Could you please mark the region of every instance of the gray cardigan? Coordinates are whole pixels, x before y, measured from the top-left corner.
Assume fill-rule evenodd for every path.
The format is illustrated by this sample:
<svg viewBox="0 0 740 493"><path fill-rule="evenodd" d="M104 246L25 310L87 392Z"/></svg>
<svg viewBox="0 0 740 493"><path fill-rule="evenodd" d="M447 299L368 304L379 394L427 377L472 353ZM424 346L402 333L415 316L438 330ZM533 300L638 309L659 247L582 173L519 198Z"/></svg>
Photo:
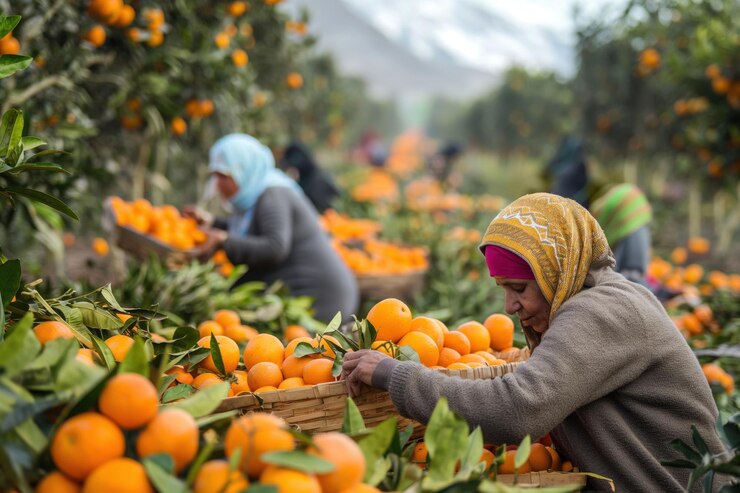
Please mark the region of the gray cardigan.
<svg viewBox="0 0 740 493"><path fill-rule="evenodd" d="M389 390L394 404L402 415L427 422L439 397L446 396L452 409L465 418L472 427L481 426L486 442L516 444L528 433L535 440L550 431L558 450L582 470L597 473L613 479L618 492L683 492L688 482L689 470L663 467L659 461L682 457L668 445L675 437L691 443L690 428L693 423L715 453L725 450L713 427L718 413L711 392L696 358L656 298L645 289L607 268L589 275L584 289L562 305L530 359L513 373L497 379L472 381L448 377L415 363L384 360L373 375L373 384ZM609 491L606 481L589 480L589 489Z"/></svg>
<svg viewBox="0 0 740 493"><path fill-rule="evenodd" d="M328 322L339 310L346 320L356 311L359 300L358 290L354 276L333 249L326 234L320 227L316 210L306 198L285 187L273 187L265 190L257 201L253 218L247 236L230 235L224 244L224 249L230 261L235 264L246 264L249 270L237 281L236 285L250 281L261 281L272 283L278 280L284 282L294 296L308 295L315 299L315 317L319 320Z"/></svg>

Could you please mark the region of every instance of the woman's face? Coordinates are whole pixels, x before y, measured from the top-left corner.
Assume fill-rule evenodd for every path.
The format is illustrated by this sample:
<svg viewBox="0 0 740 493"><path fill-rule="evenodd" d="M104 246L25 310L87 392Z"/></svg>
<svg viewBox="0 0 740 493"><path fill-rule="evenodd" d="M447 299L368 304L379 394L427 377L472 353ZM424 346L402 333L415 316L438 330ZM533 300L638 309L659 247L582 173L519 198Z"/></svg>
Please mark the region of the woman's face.
<svg viewBox="0 0 740 493"><path fill-rule="evenodd" d="M528 279L515 279L496 275L495 279L497 284L503 287L505 292L505 309L508 314L516 314L518 317L522 326L531 328L542 335L549 327L549 317L551 305L544 297L536 281Z"/></svg>
<svg viewBox="0 0 740 493"><path fill-rule="evenodd" d="M227 200L231 199L238 191L239 187L231 176L220 173L212 173L216 180L216 186L218 191L223 198Z"/></svg>

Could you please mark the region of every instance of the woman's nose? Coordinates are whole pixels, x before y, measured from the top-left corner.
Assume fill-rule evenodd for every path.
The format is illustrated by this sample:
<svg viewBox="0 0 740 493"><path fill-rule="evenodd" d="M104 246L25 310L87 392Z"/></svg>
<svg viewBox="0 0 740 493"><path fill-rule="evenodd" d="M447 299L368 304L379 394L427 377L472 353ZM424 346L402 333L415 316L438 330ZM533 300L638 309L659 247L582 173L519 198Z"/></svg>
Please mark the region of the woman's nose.
<svg viewBox="0 0 740 493"><path fill-rule="evenodd" d="M515 296L509 294L505 294L505 310L508 314L513 315L519 311L521 307L521 305L518 301Z"/></svg>

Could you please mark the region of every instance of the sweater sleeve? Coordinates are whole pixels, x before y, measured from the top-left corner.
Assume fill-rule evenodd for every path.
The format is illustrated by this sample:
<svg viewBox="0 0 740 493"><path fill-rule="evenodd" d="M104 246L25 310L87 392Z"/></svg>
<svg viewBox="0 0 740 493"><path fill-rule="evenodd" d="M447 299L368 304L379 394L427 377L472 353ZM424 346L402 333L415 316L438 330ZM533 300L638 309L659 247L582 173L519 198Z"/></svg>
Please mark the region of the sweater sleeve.
<svg viewBox="0 0 740 493"><path fill-rule="evenodd" d="M466 380L455 378L427 369L419 364L406 362L396 365L391 374L389 389L393 401L400 414L427 423L439 397L447 397L451 409L466 419L471 427L481 426L486 441L494 443L519 443L527 433L536 439L553 429L578 408L606 395L639 376L647 368L648 358L636 356L646 352L638 346L644 344L644 323L640 324L636 310L625 307L605 313L598 310L593 299L583 304L574 299L562 306L540 344L527 362L519 366L515 372L492 380Z"/></svg>
<svg viewBox="0 0 740 493"><path fill-rule="evenodd" d="M280 264L289 256L291 247L293 232L292 216L289 201L281 199L281 189L268 189L263 193L258 202L253 220L258 228L259 233L241 237L237 236L229 236L224 245L224 249L230 261L235 264L244 264L262 267L272 267Z"/></svg>

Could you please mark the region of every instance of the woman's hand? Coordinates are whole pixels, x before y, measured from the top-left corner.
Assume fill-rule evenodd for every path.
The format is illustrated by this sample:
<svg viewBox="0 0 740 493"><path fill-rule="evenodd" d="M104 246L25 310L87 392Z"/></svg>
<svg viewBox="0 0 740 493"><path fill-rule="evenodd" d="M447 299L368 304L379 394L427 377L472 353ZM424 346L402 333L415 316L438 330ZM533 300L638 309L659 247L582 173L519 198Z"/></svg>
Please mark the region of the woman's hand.
<svg viewBox="0 0 740 493"><path fill-rule="evenodd" d="M224 231L215 229L203 230L206 234L206 240L195 248L191 253L191 257L203 262L208 261L214 254L217 250L221 248L229 235Z"/></svg>
<svg viewBox="0 0 740 493"><path fill-rule="evenodd" d="M182 213L183 217L195 219L198 225L202 225L209 226L213 224L213 216L207 212L197 207L198 206L188 205L183 208Z"/></svg>
<svg viewBox="0 0 740 493"><path fill-rule="evenodd" d="M373 373L380 362L390 357L379 351L371 350L358 350L360 351L346 353L344 359L341 378L345 380L351 397L358 396L364 385L371 386Z"/></svg>

